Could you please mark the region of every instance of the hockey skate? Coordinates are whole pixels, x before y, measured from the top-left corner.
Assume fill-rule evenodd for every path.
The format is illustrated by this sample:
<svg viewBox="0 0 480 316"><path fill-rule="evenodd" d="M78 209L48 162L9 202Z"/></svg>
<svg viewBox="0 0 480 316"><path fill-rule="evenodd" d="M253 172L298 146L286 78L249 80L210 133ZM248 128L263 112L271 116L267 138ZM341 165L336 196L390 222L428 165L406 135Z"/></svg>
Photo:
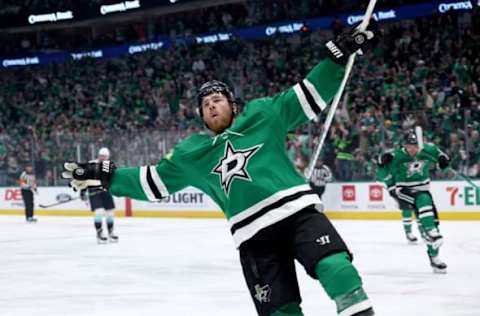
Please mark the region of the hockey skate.
<svg viewBox="0 0 480 316"><path fill-rule="evenodd" d="M26 219L27 223L36 223L37 221L37 219L33 217L30 217Z"/></svg>
<svg viewBox="0 0 480 316"><path fill-rule="evenodd" d="M416 244L418 240L416 236L413 233L409 232L407 233L406 234L406 238L409 244Z"/></svg>
<svg viewBox="0 0 480 316"><path fill-rule="evenodd" d="M117 243L119 240L118 236L114 234L114 232L113 231L109 231L108 238L109 242L112 243Z"/></svg>
<svg viewBox="0 0 480 316"><path fill-rule="evenodd" d="M106 244L108 240L103 234L102 229L98 229L100 230L97 230L97 243L100 244Z"/></svg>
<svg viewBox="0 0 480 316"><path fill-rule="evenodd" d="M443 262L440 260L438 256L432 257L433 256L429 256L430 262L430 264L434 272L434 273L445 274L447 273L447 265Z"/></svg>
<svg viewBox="0 0 480 316"><path fill-rule="evenodd" d="M374 316L375 314L373 308L369 308L369 309L362 311L354 315L363 316Z"/></svg>

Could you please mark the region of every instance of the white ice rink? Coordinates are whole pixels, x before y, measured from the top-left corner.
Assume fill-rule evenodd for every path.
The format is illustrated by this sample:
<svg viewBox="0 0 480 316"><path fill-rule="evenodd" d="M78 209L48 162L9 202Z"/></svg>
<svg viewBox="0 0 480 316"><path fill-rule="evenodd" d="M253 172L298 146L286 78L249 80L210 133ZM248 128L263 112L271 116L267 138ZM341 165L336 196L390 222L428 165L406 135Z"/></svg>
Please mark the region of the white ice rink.
<svg viewBox="0 0 480 316"><path fill-rule="evenodd" d="M120 244L96 245L92 218L40 217L38 224L26 224L22 217L0 216L0 316L108 315L211 316L221 315L236 316L255 315L253 305L246 289L236 251L224 220L218 219L207 220L118 218L116 223ZM355 263L364 279L365 288L372 300L378 315L393 316L417 316L424 315L445 316L480 316L480 222L444 222L440 225L446 241L440 255L449 266L447 275L432 274L423 244L411 246L405 242L400 221L334 221L337 227L355 255ZM300 266L298 270L305 315L335 316L335 308L317 282L308 278Z"/></svg>

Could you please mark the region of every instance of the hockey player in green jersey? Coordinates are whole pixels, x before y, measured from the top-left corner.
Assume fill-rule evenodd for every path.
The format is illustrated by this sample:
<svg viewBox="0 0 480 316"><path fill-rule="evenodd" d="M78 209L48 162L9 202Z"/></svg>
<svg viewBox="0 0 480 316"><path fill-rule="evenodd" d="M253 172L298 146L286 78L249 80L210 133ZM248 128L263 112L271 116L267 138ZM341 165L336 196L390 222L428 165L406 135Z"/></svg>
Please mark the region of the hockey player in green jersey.
<svg viewBox="0 0 480 316"><path fill-rule="evenodd" d="M390 165L381 166L379 165L377 169L376 175L377 181L382 182L386 185L389 194L396 202L402 213L402 218L403 226L406 238L409 243L413 244L417 243L418 239L412 232L412 218L414 207L410 204L398 199L395 189L396 188L393 175L392 176Z"/></svg>
<svg viewBox="0 0 480 316"><path fill-rule="evenodd" d="M361 278L351 262L352 256L344 242L326 216L314 209L321 201L289 159L285 147L286 133L311 120L316 120L317 116L333 98L340 86L348 57L363 47L373 36L372 32L355 30L338 37L325 45L329 56L313 68L302 81L275 96L256 99L247 103L242 113L238 113L237 103L231 89L224 83L211 80L200 87L198 95L199 113L210 133L195 134L180 143L155 166L128 168L116 168L112 162L97 164L66 163L63 177L73 179L70 183L75 189L81 189L92 179L100 180L116 196L125 196L141 200L157 201L188 186L192 186L201 190L211 197L223 210L240 255L240 260L248 288L260 316L303 316L300 305L301 301L294 263L295 258L301 263L311 277L318 279L328 295L336 304L338 316L366 316L374 314L371 304L362 286Z"/></svg>
<svg viewBox="0 0 480 316"><path fill-rule="evenodd" d="M428 143L420 150L415 132L411 131L406 134L404 147L383 155L379 161L382 167L390 168L395 186L395 192L398 199L414 207L416 215L420 223L419 227L422 237L427 244L427 252L429 256L431 265L435 273L446 273L447 265L439 259L439 247L443 244L443 239L438 227L438 215L430 191L430 170L434 168L438 165L441 169L446 169L449 164L449 159L447 155L440 150L433 144Z"/></svg>

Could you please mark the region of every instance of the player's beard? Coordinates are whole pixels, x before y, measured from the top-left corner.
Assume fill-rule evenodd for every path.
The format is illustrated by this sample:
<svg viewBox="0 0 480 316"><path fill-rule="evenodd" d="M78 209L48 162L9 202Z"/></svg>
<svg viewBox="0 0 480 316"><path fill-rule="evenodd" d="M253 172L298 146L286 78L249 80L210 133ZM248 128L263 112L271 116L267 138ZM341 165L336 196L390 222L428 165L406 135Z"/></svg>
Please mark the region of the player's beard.
<svg viewBox="0 0 480 316"><path fill-rule="evenodd" d="M211 121L209 125L205 120L205 126L206 124L207 128L214 132L216 134L220 134L223 132L232 125L234 118L234 113L232 108L227 118L219 114L216 118L215 117L213 122Z"/></svg>

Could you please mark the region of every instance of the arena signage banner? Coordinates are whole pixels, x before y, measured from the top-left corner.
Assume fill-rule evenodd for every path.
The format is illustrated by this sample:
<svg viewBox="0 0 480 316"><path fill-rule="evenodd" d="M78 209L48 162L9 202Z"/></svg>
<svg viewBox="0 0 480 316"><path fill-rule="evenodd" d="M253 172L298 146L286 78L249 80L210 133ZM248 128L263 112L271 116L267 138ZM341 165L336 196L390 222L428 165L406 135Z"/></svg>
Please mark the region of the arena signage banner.
<svg viewBox="0 0 480 316"><path fill-rule="evenodd" d="M90 208L88 204L80 199L78 193L74 192L70 187L38 187L38 194L34 194L35 211L42 213L42 210L47 210L49 214L68 215L79 215L83 212L83 215L89 215ZM16 211L16 213L22 213L24 209L24 205L21 193L21 189L17 187L0 187L0 213L12 213L9 211ZM125 198L115 198L114 200L119 210L124 210L125 202ZM43 209L38 206L41 205L50 205L59 202L68 202L51 207Z"/></svg>
<svg viewBox="0 0 480 316"><path fill-rule="evenodd" d="M395 19L397 18L397 13L395 10L391 9L392 10L384 11L378 11L374 13L372 15L375 20L381 22L379 21ZM348 25L352 25L361 22L363 18L363 15L351 15L347 17L347 23Z"/></svg>
<svg viewBox="0 0 480 316"><path fill-rule="evenodd" d="M158 50L164 47L164 42L162 41L158 41L156 42L151 42L138 45L132 45L128 47L128 53L131 54L141 53L150 50Z"/></svg>
<svg viewBox="0 0 480 316"><path fill-rule="evenodd" d="M102 5L100 8L100 13L103 15L119 12L124 12L128 10L137 9L141 8L141 5L140 0L134 0L132 1L126 1L114 4L106 5Z"/></svg>
<svg viewBox="0 0 480 316"><path fill-rule="evenodd" d="M370 182L364 183L332 183L327 185L326 190L323 196L326 211L341 212L347 211L364 212L382 212L398 210L398 206L388 193L383 184ZM461 181L436 181L431 183L431 191L436 205L439 210L443 212L465 212L480 213L480 189L477 189L465 182ZM480 180L474 183L480 185Z"/></svg>
<svg viewBox="0 0 480 316"><path fill-rule="evenodd" d="M398 217L400 213L396 202L390 197L383 184L372 182L364 182L360 183L331 183L327 185L323 198L325 211L333 218L354 218L358 219L379 218L391 218ZM195 217L223 217L221 210L212 199L202 192L194 188L189 187L158 202L147 202L115 197L116 210L118 215L137 216ZM480 190L463 181L439 181L431 183L431 192L440 215L452 219L480 219ZM88 204L78 198L78 194L68 187L40 187L38 190L39 194L34 196L37 214L56 215L90 215ZM21 190L17 187L2 187L0 191L0 214L23 214L23 203L21 195ZM52 204L61 201L68 201L65 203L45 209L39 208L39 204ZM480 186L480 181L475 182Z"/></svg>
<svg viewBox="0 0 480 316"><path fill-rule="evenodd" d="M218 42L227 41L231 40L232 38L232 33L216 33L212 34L200 36L195 37L197 45L198 44L210 44Z"/></svg>
<svg viewBox="0 0 480 316"><path fill-rule="evenodd" d="M463 2L445 3L440 3L438 6L438 10L440 13L444 13L450 10L472 10L474 6L473 5L471 1L461 1ZM480 1L479 4L480 6Z"/></svg>
<svg viewBox="0 0 480 316"><path fill-rule="evenodd" d="M11 28L35 25L38 23L52 23L78 21L84 21L89 19L106 17L115 14L123 14L135 11L153 8L158 8L176 5L194 1L195 0L154 0L100 1L73 1L69 2L61 1L51 2L50 5L36 5L22 7L13 5L15 1L11 1L13 6L0 7L0 14L2 18L0 21L0 28ZM102 4L109 1L110 3Z"/></svg>
<svg viewBox="0 0 480 316"><path fill-rule="evenodd" d="M132 200L132 206L133 214L144 211L171 211L175 212L184 211L215 211L220 212L220 209L214 201L204 193L194 188L189 187L168 197L157 202L149 202Z"/></svg>
<svg viewBox="0 0 480 316"><path fill-rule="evenodd" d="M80 60L86 58L103 58L103 51L101 50L95 50L93 51L84 52L78 53L71 53L71 56L73 60Z"/></svg>
<svg viewBox="0 0 480 316"><path fill-rule="evenodd" d="M276 26L267 26L265 29L265 35L270 36L280 33L286 34L293 33L300 31L305 25L304 23L286 23L288 24L284 24Z"/></svg>
<svg viewBox="0 0 480 316"><path fill-rule="evenodd" d="M40 64L40 58L38 57L23 57L25 58L7 59L2 60L2 67L6 68L14 66L24 66L31 65Z"/></svg>
<svg viewBox="0 0 480 316"><path fill-rule="evenodd" d="M44 14L34 15L33 14L28 17L28 20L29 24L33 24L43 22L54 22L74 19L74 16L72 11L67 11L63 12L60 12Z"/></svg>
<svg viewBox="0 0 480 316"><path fill-rule="evenodd" d="M170 47L174 43L181 43L186 45L199 44L209 44L231 40L235 38L240 38L244 40L250 40L264 38L277 35L288 35L300 32L305 27L311 30L326 29L330 28L333 21L337 18L344 24L352 25L359 22L363 17L361 11L348 14L341 14L337 17L322 17L298 21L289 21L280 23L235 29L228 33L222 32L208 33L191 36L180 36L173 39L165 37L158 37L154 40L140 44L131 44L101 48L93 51L81 52L67 52L40 54L33 57L19 56L14 58L0 59L0 66L4 68L18 66L26 66L30 65L56 63L87 58L108 58L144 52L150 50L157 50ZM428 16L437 13L442 14L458 10L472 10L474 6L472 1L449 1L443 2L423 3L379 10L375 11L373 15L378 22L386 22ZM116 10L131 10L140 6L140 1L126 1L111 5L104 5L103 13L121 12ZM52 15L41 19L54 19Z"/></svg>

